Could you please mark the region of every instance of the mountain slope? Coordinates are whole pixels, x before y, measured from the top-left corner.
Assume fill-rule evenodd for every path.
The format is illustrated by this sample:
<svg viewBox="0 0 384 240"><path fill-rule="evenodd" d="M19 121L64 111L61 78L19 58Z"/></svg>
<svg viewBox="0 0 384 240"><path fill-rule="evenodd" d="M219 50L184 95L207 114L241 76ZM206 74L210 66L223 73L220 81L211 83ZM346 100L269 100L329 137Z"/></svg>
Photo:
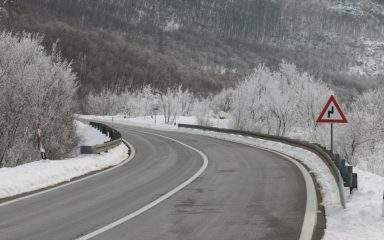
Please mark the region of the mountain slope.
<svg viewBox="0 0 384 240"><path fill-rule="evenodd" d="M383 0L365 0L361 1L311 0L302 1L296 0L173 0L166 1L148 0L72 0L68 1L56 0L18 0L3 6L8 12L7 21L3 20L3 25L17 31L26 30L45 34L47 47L59 38L59 44L65 57L73 61L75 70L78 74L81 93L92 91L101 91L106 88L118 91L139 88L146 84L151 84L162 91L170 86L181 84L195 92L206 94L232 85L261 62L274 69L284 59L295 63L302 69L309 71L334 85L341 81L342 85L359 91L366 88L366 77L370 80L369 88L381 82L380 72L371 69L379 69L381 59L377 57L373 64L366 51L368 41L380 43L383 38ZM353 81L343 80L352 78L344 72L354 75L358 79Z"/></svg>

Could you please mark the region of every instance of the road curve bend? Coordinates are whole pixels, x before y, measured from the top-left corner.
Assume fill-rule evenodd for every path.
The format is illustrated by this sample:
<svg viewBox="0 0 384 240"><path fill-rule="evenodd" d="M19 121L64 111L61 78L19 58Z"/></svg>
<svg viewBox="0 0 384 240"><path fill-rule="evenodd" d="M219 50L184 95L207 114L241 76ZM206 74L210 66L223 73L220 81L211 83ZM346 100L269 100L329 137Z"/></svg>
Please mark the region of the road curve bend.
<svg viewBox="0 0 384 240"><path fill-rule="evenodd" d="M296 165L281 155L252 147L209 137L172 132L166 132L115 125L122 134L136 149L136 156L132 161L116 169L70 185L62 188L0 207L0 240L54 240L91 239L119 240L123 239L144 240L203 239L207 240L225 239L264 239L289 240L300 239L307 203L307 187L302 173ZM210 163L203 168L206 161L202 155L206 155ZM153 205L159 198L163 200ZM83 237L95 233L89 238Z"/></svg>

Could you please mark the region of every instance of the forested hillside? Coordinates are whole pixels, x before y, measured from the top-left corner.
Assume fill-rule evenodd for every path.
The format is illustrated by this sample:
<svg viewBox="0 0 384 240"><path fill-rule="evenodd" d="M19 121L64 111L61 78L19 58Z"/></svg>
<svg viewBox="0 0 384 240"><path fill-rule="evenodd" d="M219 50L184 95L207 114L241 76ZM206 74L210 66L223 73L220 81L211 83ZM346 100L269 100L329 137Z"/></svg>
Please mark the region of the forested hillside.
<svg viewBox="0 0 384 240"><path fill-rule="evenodd" d="M98 92L107 89L117 92L138 89L148 84L163 92L167 87L180 85L202 95L218 91L224 87L233 86L260 64L264 64L272 69L276 69L283 59L288 62L293 62L301 69L308 71L327 82L345 98L353 96L353 91L359 91L379 85L381 81L381 55L384 51L383 43L384 1L380 0L187 0L64 0L13 0L4 2L2 12L2 27L18 31L38 32L45 35L45 45L49 46L58 39L63 56L73 62L73 66L78 75L80 97L89 92Z"/></svg>

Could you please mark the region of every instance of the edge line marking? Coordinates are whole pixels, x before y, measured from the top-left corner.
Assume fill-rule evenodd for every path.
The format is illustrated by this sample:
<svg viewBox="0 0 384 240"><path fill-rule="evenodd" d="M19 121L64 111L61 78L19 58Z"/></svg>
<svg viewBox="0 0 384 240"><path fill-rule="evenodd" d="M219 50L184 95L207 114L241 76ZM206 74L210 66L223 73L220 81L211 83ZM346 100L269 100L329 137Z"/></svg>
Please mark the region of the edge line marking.
<svg viewBox="0 0 384 240"><path fill-rule="evenodd" d="M307 194L306 199L306 208L299 240L311 240L314 232L315 227L317 223L317 217L318 205L317 196L316 192L315 185L311 176L307 169L302 165L305 163L302 163L288 155L284 153L282 153L277 150L270 149L263 147L245 143L238 141L218 138L212 137L213 138L225 141L233 142L262 150L276 154L291 162L297 166L302 174L304 178L306 187ZM200 136L205 136L204 134ZM211 137L210 135L206 137Z"/></svg>
<svg viewBox="0 0 384 240"><path fill-rule="evenodd" d="M122 218L119 219L107 225L96 230L86 234L78 238L75 238L75 240L87 240L92 238L103 233L124 223L143 213L159 204L170 197L175 194L195 180L204 172L208 165L208 157L201 151L189 145L175 139L158 134L140 131L134 130L130 131L135 131L141 133L152 135L167 139L178 143L198 153L203 159L203 164L199 170L195 174L189 178L184 182L170 191L155 200L135 211Z"/></svg>

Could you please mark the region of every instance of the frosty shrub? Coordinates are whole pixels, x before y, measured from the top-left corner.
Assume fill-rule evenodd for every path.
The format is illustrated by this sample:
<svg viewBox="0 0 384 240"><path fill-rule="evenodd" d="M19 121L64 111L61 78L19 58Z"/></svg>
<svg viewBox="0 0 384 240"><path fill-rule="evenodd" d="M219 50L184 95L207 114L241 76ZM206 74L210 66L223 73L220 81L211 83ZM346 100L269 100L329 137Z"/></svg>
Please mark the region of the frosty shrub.
<svg viewBox="0 0 384 240"><path fill-rule="evenodd" d="M16 35L4 32L0 36L0 127L1 131L0 138L0 167L14 166L39 159L40 154L37 148L36 130L38 121L40 121L43 134L43 140L47 155L51 159L59 159L67 155L77 143L73 121L73 114L75 86L74 82L76 77L71 70L70 64L62 59L54 44L49 54L41 45L43 38L34 34L23 33Z"/></svg>

